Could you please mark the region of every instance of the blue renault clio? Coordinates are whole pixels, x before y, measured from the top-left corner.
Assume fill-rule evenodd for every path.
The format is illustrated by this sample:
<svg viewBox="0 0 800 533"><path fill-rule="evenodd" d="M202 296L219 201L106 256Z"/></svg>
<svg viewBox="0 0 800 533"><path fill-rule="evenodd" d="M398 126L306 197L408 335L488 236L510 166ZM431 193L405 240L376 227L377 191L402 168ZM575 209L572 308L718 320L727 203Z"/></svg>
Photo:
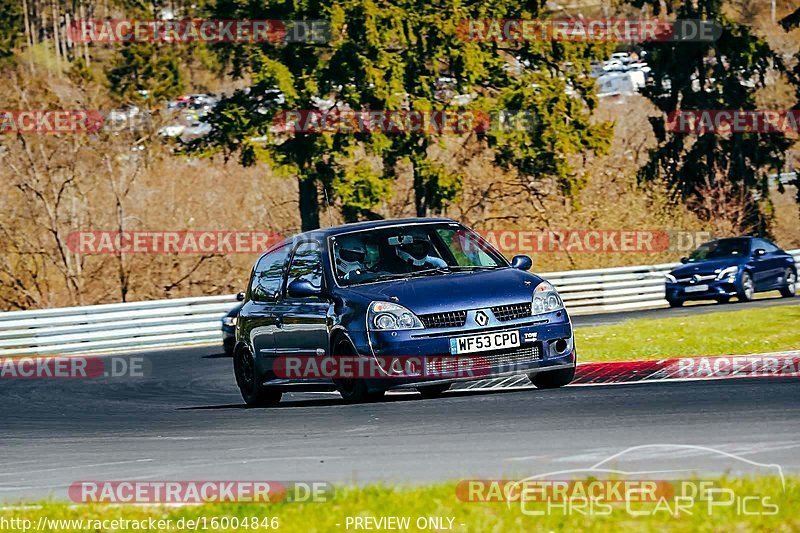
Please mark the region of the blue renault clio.
<svg viewBox="0 0 800 533"><path fill-rule="evenodd" d="M555 388L568 384L574 377L576 358L571 320L558 293L547 281L526 271L533 265L528 256L517 256L510 262L478 234L453 220L421 218L358 223L306 232L280 243L261 256L255 264L236 325L233 372L245 402L251 406L276 404L284 391L337 390L348 403L380 398L386 390L414 388L427 398L440 395L458 380L527 374L538 388ZM399 372L393 365L404 358L415 361L416 371L403 367ZM307 371L296 375L286 371L299 365ZM353 368L370 371L354 373Z"/></svg>
<svg viewBox="0 0 800 533"><path fill-rule="evenodd" d="M701 245L687 257L681 259L682 264L667 274L665 284L666 298L671 307L678 307L688 300L715 300L720 303L728 302L734 295L740 301L751 301L756 292L777 290L785 297L792 297L796 294L797 270L794 257L764 238L746 236L719 239Z"/></svg>

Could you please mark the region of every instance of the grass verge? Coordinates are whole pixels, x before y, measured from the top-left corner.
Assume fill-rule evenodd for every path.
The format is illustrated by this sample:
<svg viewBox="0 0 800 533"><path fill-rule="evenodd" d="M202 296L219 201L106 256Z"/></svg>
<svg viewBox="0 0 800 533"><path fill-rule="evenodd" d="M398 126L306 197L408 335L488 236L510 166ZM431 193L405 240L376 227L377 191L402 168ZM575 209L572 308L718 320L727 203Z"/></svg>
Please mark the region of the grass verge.
<svg viewBox="0 0 800 533"><path fill-rule="evenodd" d="M636 319L612 325L576 328L575 332L579 361L608 361L720 355L735 355L800 349L800 305L702 314L658 319Z"/></svg>
<svg viewBox="0 0 800 533"><path fill-rule="evenodd" d="M355 531L353 517L409 517L409 531L432 530L420 521L432 517L439 518L454 531L624 531L797 531L800 527L800 516L795 511L796 502L800 500L800 477L788 477L784 488L779 477L716 478L717 485L733 491L717 498L718 504L710 507L707 501L699 499L676 514L674 501L670 498L659 504L632 504L631 509L647 515L633 516L623 503L616 503L603 515L553 508L540 517L523 513L519 504L493 503L465 503L456 498L455 482L416 488L395 489L382 486L342 489L327 503L313 503L210 505L173 508L128 506L82 505L48 502L26 507L0 510L0 525L3 531L21 530L26 523L31 531L44 524L40 531L120 531L139 530L130 524L115 529L112 520L170 520L149 531L303 531ZM528 504L527 510L545 509L541 503ZM746 508L750 515L745 515L740 501L750 496ZM249 524L258 523L259 527L242 527L243 520ZM731 501L725 506L718 502Z"/></svg>

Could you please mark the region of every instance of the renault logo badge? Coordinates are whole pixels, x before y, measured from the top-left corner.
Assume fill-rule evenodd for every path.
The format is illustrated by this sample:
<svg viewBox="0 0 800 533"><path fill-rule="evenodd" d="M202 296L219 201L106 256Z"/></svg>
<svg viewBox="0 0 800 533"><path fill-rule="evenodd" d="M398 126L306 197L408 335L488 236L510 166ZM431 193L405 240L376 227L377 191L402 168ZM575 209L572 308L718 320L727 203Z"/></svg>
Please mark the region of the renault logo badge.
<svg viewBox="0 0 800 533"><path fill-rule="evenodd" d="M485 326L487 325L489 321L489 317L488 316L484 311L481 310L476 313L475 318L476 323L481 326Z"/></svg>

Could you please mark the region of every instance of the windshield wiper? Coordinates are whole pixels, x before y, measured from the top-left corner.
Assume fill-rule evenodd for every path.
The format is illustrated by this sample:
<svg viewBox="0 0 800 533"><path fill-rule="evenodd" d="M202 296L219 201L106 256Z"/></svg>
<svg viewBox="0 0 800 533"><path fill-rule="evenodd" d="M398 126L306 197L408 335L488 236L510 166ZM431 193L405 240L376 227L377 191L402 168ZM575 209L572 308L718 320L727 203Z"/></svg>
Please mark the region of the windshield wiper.
<svg viewBox="0 0 800 533"><path fill-rule="evenodd" d="M499 266L475 265L468 265L464 266L458 265L460 266L456 266L446 267L450 270L455 271L461 271L482 270L488 270L500 268Z"/></svg>
<svg viewBox="0 0 800 533"><path fill-rule="evenodd" d="M388 273L386 274L382 274L375 277L363 280L362 282L368 283L369 282L390 280L405 279L411 277L414 273L398 273L394 274Z"/></svg>

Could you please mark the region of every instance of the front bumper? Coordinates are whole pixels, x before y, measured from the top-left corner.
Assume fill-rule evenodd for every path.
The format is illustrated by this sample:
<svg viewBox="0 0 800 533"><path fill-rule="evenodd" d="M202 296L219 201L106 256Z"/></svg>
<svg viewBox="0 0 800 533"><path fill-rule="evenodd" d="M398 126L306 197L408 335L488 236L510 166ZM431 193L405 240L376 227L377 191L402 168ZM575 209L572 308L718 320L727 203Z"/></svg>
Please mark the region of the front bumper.
<svg viewBox="0 0 800 533"><path fill-rule="evenodd" d="M486 328L425 329L384 332L371 331L367 334L369 355L380 360L402 357L414 357L453 360L470 358L482 365L467 376L456 373L451 377L438 378L435 374L422 377L396 377L388 374L382 379L367 380L369 387L375 389L389 389L492 378L567 368L575 365L576 357L572 327L564 312L559 316L513 321L503 325ZM519 330L520 346L501 350L452 355L450 349L450 339L458 337ZM566 349L563 344L559 346L559 341L566 341Z"/></svg>
<svg viewBox="0 0 800 533"><path fill-rule="evenodd" d="M736 283L723 278L723 280L702 281L696 284L666 283L665 288L666 298L669 300L694 300L713 299L723 297L731 297L737 295ZM699 291L691 288L705 285L707 289Z"/></svg>

